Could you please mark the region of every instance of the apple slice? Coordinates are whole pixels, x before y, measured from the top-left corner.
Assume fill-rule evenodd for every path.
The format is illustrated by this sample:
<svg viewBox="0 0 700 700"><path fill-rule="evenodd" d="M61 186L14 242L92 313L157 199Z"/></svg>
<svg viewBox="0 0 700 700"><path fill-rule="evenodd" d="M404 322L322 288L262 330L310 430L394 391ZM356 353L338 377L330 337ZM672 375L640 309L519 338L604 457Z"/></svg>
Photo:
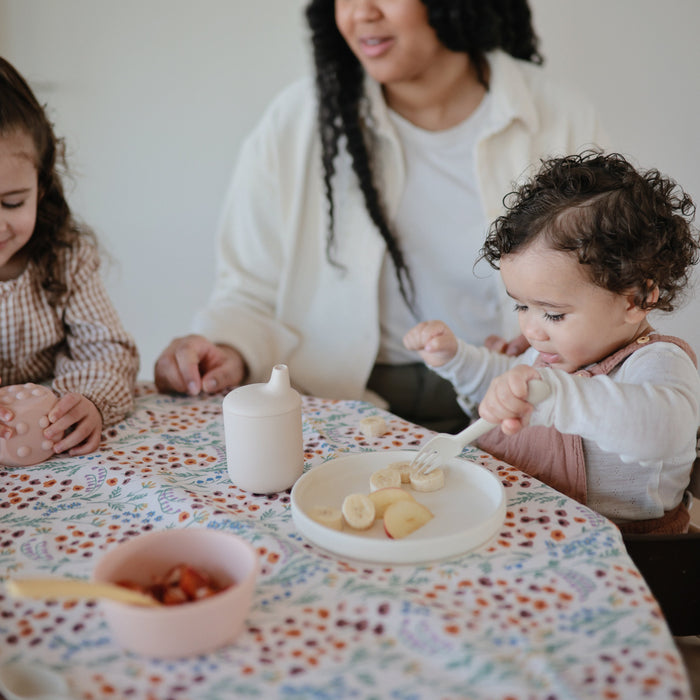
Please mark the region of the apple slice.
<svg viewBox="0 0 700 700"><path fill-rule="evenodd" d="M389 487L381 488L371 492L369 495L370 500L372 500L375 506L375 516L377 520L383 518L386 508L391 504L397 501L416 501L413 495L399 486L394 487Z"/></svg>
<svg viewBox="0 0 700 700"><path fill-rule="evenodd" d="M387 507L384 513L383 521L386 534L393 539L398 539L407 536L421 527L434 517L431 511L425 506L414 500L398 500Z"/></svg>

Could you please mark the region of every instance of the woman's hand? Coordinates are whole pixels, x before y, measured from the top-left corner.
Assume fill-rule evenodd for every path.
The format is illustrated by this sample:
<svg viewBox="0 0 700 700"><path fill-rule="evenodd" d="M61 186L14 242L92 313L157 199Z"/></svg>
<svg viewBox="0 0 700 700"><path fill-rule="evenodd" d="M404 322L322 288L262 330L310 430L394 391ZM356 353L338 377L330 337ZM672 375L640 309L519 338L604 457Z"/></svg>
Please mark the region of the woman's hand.
<svg viewBox="0 0 700 700"><path fill-rule="evenodd" d="M410 330L403 338L404 345L407 349L416 351L426 364L431 367L440 367L453 359L457 352L458 347L457 338L448 326L440 321L434 320L420 323Z"/></svg>
<svg viewBox="0 0 700 700"><path fill-rule="evenodd" d="M155 384L159 391L165 393L180 393L194 396L203 391L210 394L229 388L239 386L246 378L248 370L242 355L234 348L227 345L215 344L200 335L190 335L174 339L157 360L154 369Z"/></svg>
<svg viewBox="0 0 700 700"><path fill-rule="evenodd" d="M517 356L523 353L530 345L523 334L509 341L497 335L489 335L484 342L485 347L491 351L501 353L510 356Z"/></svg>
<svg viewBox="0 0 700 700"><path fill-rule="evenodd" d="M502 432L507 435L513 435L528 425L530 415L535 407L527 401L528 391L528 382L532 379L542 379L536 369L527 365L518 365L503 374L493 379L485 396L479 406L479 415L490 423L501 425Z"/></svg>
<svg viewBox="0 0 700 700"><path fill-rule="evenodd" d="M54 450L56 454L67 451L72 456L86 454L96 450L100 443L103 424L101 413L92 401L78 393L68 393L61 397L48 414L50 425L44 431L44 436L48 439L54 441Z"/></svg>

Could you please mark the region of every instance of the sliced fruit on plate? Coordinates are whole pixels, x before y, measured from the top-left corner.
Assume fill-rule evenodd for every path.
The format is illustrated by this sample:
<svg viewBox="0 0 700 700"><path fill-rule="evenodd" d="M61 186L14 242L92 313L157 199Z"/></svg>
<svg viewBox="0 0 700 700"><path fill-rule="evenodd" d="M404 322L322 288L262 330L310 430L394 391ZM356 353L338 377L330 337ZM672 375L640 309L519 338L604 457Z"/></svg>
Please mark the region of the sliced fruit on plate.
<svg viewBox="0 0 700 700"><path fill-rule="evenodd" d="M309 517L316 522L326 527L340 531L343 529L343 516L341 510L337 508L329 506L318 506L313 508L309 512Z"/></svg>
<svg viewBox="0 0 700 700"><path fill-rule="evenodd" d="M386 487L371 492L368 497L374 503L375 509L375 518L379 519L383 518L387 507L393 503L400 501L416 501L411 493L400 487Z"/></svg>
<svg viewBox="0 0 700 700"><path fill-rule="evenodd" d="M393 469L399 472L401 479L401 483L410 483L411 465L411 460L402 460L400 461L393 462L388 465L388 469Z"/></svg>
<svg viewBox="0 0 700 700"><path fill-rule="evenodd" d="M360 493L357 493L346 496L343 502L341 510L346 523L351 527L355 529L362 530L369 528L373 523L375 519L375 508L374 504L367 495Z"/></svg>
<svg viewBox="0 0 700 700"><path fill-rule="evenodd" d="M400 539L412 533L424 525L434 517L432 512L425 506L414 500L399 500L389 505L385 510L383 519L384 527L386 534L393 539Z"/></svg>
<svg viewBox="0 0 700 700"><path fill-rule="evenodd" d="M436 468L427 473L411 473L410 478L411 485L414 490L422 492L430 492L438 490L444 487L445 479L444 471L440 468Z"/></svg>
<svg viewBox="0 0 700 700"><path fill-rule="evenodd" d="M401 475L399 471L391 468L385 468L373 472L370 477L370 488L372 492L382 488L393 487L399 487L401 483Z"/></svg>

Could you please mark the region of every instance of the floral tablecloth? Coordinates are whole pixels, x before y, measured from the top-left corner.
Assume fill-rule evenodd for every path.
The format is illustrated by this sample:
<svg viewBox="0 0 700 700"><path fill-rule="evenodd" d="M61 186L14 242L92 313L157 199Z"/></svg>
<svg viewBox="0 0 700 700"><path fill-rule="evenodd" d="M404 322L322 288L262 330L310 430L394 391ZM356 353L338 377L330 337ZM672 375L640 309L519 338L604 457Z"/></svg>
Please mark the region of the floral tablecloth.
<svg viewBox="0 0 700 700"><path fill-rule="evenodd" d="M136 410L127 420L106 432L99 451L79 458L60 457L31 468L0 469L0 578L42 575L88 578L99 556L115 544L144 532L173 527L206 527L232 531L252 542L261 556L262 568L246 630L237 643L209 655L176 661L149 660L123 651L115 644L95 602L21 600L10 598L0 584L0 663L27 662L56 669L65 676L76 699L221 700L233 698L444 700L463 698L478 700L691 698L686 672L656 603L622 546L617 529L602 517L509 466L469 447L463 454L499 476L508 497L505 525L493 539L474 552L437 564L414 566L368 565L339 558L310 544L296 531L291 517L289 492L264 497L239 490L231 483L226 469L221 396L191 398L158 395L149 383L138 387ZM307 470L345 452L415 449L431 434L366 403L303 398L305 461ZM385 416L390 430L385 436L368 439L360 432L359 419L374 414Z"/></svg>

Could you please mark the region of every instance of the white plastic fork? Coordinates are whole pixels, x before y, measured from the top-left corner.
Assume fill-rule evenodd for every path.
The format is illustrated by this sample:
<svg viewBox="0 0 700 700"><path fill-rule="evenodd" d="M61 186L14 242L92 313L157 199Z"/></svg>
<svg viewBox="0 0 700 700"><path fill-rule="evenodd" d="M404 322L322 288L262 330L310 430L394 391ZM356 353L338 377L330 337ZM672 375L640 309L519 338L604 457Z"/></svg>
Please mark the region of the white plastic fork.
<svg viewBox="0 0 700 700"><path fill-rule="evenodd" d="M471 443L496 426L482 418L480 418L456 435L446 434L439 434L435 436L420 449L412 461L410 467L412 474L427 474L457 455L462 451L465 446ZM544 400L550 393L548 385L540 380L533 379L528 382L528 402L534 405Z"/></svg>

